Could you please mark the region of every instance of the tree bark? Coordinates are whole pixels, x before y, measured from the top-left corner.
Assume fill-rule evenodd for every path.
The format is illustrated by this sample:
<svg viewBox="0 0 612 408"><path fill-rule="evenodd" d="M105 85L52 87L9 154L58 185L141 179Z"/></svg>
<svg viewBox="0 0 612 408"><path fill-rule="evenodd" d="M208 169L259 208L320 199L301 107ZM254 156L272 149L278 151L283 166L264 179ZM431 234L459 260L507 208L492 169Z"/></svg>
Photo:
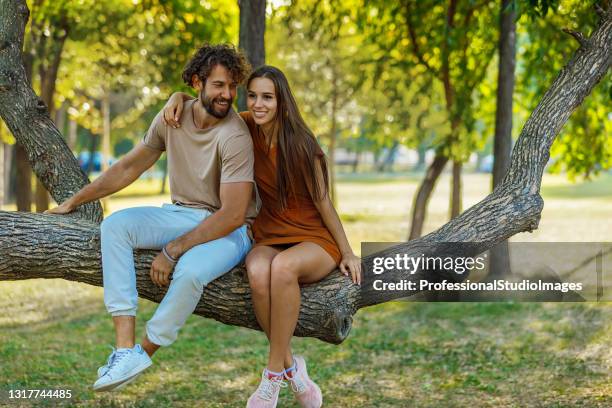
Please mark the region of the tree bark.
<svg viewBox="0 0 612 408"><path fill-rule="evenodd" d="M350 330L353 315L358 309L409 295L416 292L376 291L371 283L376 277L369 268L373 257L392 256L397 253L415 256L434 254L447 242L468 242L476 243L462 254L471 256L484 251L515 234L537 228L544 202L539 193L542 176L552 142L573 111L591 91L612 65L612 8L608 8L600 25L578 50L553 83L527 121L514 147L509 170L502 181L489 196L434 232L422 238L364 257L365 273L361 287L350 284L348 279L336 271L319 283L303 286L301 310L296 335L315 337L333 343L342 342ZM62 216L0 212L0 279L60 278L101 285L98 227L94 222ZM250 302L250 293L241 266L209 284L195 312L228 324L257 328ZM147 272L153 256L152 251L135 251L138 274L137 284L140 295L158 302L164 296L148 278ZM6 27L27 16L24 1L0 0L0 53L6 52ZM390 281L427 279L426 272L418 270L414 275L404 270L389 270L384 277ZM19 137L54 136L58 131L37 118L30 126L35 131ZM75 183L70 178L83 179L73 171L62 171L65 183ZM7 84L5 71L0 70L0 88L5 89ZM47 171L48 162L43 162L34 169L40 173ZM32 116L24 115L17 124L24 127ZM62 167L75 167L76 161L60 161ZM0 102L0 113L4 116L10 107ZM27 82L10 83L12 87L27 86ZM65 188L62 184L56 184L51 190ZM29 148L35 148L36 144L24 143ZM0 101L5 91L0 91Z"/></svg>
<svg viewBox="0 0 612 408"><path fill-rule="evenodd" d="M240 11L239 46L245 53L249 61L254 68L264 65L265 61L265 22L266 0L239 0L238 3ZM245 91L241 86L238 96L238 107L239 111L246 111L246 102Z"/></svg>
<svg viewBox="0 0 612 408"><path fill-rule="evenodd" d="M512 7L512 0L501 0L498 79L496 119L495 125L493 174L492 178L493 188L500 184L508 169L510 161L512 138L512 116L516 45L516 27L515 20L516 14ZM497 279L511 274L508 242L504 241L491 249L489 260L489 279Z"/></svg>
<svg viewBox="0 0 612 408"><path fill-rule="evenodd" d="M428 168L415 197L412 208L412 214L411 227L408 240L413 240L418 238L422 235L422 231L425 220L428 201L435 186L436 182L449 159L444 154L437 153L432 162Z"/></svg>
<svg viewBox="0 0 612 408"><path fill-rule="evenodd" d="M454 218L460 214L462 207L462 187L461 182L462 164L459 160L454 160L452 168L451 189L450 219Z"/></svg>

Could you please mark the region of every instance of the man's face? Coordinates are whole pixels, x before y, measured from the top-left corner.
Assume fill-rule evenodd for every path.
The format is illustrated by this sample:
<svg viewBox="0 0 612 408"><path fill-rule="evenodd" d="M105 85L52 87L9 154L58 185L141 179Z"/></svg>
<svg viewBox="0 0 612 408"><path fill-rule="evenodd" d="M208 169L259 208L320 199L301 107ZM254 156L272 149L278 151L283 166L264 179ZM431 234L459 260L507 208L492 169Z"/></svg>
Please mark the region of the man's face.
<svg viewBox="0 0 612 408"><path fill-rule="evenodd" d="M215 65L205 83L200 88L200 101L207 112L213 116L220 119L224 118L228 113L231 107L237 91L237 85L228 69L221 65Z"/></svg>

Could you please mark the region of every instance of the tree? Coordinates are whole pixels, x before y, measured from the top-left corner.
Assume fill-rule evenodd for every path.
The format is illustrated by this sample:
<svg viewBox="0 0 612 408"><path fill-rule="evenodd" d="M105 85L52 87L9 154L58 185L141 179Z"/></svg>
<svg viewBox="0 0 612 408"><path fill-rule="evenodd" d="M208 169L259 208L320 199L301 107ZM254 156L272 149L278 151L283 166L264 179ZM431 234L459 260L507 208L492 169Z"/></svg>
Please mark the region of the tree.
<svg viewBox="0 0 612 408"><path fill-rule="evenodd" d="M436 231L424 237L366 257L366 266L374 256L390 256L399 252L412 256L431 255L445 242L467 242L476 243L464 255L471 256L486 250L517 233L537 228L544 202L539 193L542 175L554 139L571 114L604 76L612 64L612 6L601 12L601 23L589 38L581 36L580 46L559 74L525 124L514 148L509 169L503 180L490 195ZM99 239L100 206L96 202L83 207L70 217L0 211L0 279L61 278L101 286ZM26 148L35 171L59 203L87 182L48 115L44 105L29 87L21 61L21 49L28 10L23 0L0 0L0 78L0 114L17 140ZM361 288L349 284L347 278L338 273L333 273L319 283L305 286L302 291L302 307L296 331L296 335L316 337L325 341L338 343L345 339L350 329L353 314L360 308L382 303L411 293L377 291L372 287L373 274L367 272ZM248 283L239 266L206 287L196 313L230 324L258 329L251 307ZM159 302L165 293L153 285L147 274L154 251L135 251L139 296ZM427 279L426 271L420 270L412 274L402 270L386 271L386 278L394 281Z"/></svg>
<svg viewBox="0 0 612 408"><path fill-rule="evenodd" d="M247 57L254 69L265 64L265 43L264 39L265 35L266 11L266 0L238 0L240 11L239 48L245 51ZM246 111L246 103L245 90L240 87L238 97L238 107L239 111Z"/></svg>
<svg viewBox="0 0 612 408"><path fill-rule="evenodd" d="M509 167L512 141L512 114L515 66L516 42L516 26L515 22L516 14L513 8L512 0L501 0L500 5L499 54L497 89L497 102L494 143L493 189L502 181ZM489 276L494 279L510 273L510 263L508 243L506 240L491 250L489 268Z"/></svg>

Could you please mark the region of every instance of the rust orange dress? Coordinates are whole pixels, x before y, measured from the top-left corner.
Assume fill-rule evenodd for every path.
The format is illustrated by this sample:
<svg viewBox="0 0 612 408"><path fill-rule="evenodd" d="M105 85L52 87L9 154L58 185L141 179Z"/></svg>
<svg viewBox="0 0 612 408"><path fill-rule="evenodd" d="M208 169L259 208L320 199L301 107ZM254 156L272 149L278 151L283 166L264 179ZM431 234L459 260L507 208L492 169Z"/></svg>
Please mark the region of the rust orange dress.
<svg viewBox="0 0 612 408"><path fill-rule="evenodd" d="M276 180L276 151L275 146L269 149L263 133L255 123L250 112L241 112L241 116L246 123L253 139L255 162L254 166L255 180L262 203L262 207L253 224L253 232L256 246L268 245L267 246L294 244L302 242L311 242L320 246L339 264L342 257L339 249L334 239L324 223L321 216L314 203L304 181L300 182L296 189L296 197L289 197L286 210L280 210ZM320 151L321 156L325 153Z"/></svg>

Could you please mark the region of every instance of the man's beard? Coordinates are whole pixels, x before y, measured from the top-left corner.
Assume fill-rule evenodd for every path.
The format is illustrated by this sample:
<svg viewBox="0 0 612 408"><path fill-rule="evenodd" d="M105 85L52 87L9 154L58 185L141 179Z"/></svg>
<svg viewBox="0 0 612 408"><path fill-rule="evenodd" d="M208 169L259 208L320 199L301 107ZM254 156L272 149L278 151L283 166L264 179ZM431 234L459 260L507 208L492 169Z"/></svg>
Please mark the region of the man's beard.
<svg viewBox="0 0 612 408"><path fill-rule="evenodd" d="M231 108L233 102L233 98L227 99L219 97L212 99L202 94L201 93L200 98L201 104L208 113L216 118L221 119L225 118L229 112ZM227 109L224 111L219 111L214 109L214 102L222 102L227 100Z"/></svg>

